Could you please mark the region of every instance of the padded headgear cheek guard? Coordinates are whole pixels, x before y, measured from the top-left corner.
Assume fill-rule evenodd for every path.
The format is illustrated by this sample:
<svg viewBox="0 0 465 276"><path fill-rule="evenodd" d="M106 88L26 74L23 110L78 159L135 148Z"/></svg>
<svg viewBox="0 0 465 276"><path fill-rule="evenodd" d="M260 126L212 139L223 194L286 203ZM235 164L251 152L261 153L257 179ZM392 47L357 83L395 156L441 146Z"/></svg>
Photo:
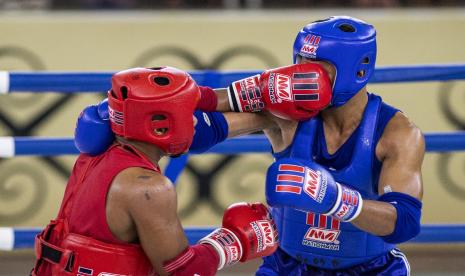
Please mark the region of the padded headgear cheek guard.
<svg viewBox="0 0 465 276"><path fill-rule="evenodd" d="M155 145L169 155L176 155L187 151L192 142L194 132L193 119L193 113L200 96L200 91L194 80L186 72L170 67L162 67L153 69L135 68L119 72L112 76L112 89L108 92L109 112L112 132L125 138L147 142Z"/></svg>
<svg viewBox="0 0 465 276"><path fill-rule="evenodd" d="M376 46L376 31L374 27L358 19L346 16L335 16L322 20L316 21L305 26L297 35L294 44L293 58L295 64L298 56L311 59L327 61L334 65L336 70L336 74L333 86L333 96L331 104L334 106L339 106L344 104L366 85L374 71L376 60L377 47Z"/></svg>

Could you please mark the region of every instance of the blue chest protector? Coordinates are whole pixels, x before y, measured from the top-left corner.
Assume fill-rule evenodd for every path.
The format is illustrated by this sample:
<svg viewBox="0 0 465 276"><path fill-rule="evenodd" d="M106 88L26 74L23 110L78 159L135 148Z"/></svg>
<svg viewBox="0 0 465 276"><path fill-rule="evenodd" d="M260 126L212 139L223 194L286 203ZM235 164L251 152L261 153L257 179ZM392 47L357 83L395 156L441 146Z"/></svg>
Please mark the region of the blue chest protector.
<svg viewBox="0 0 465 276"><path fill-rule="evenodd" d="M387 123L398 110L382 103L380 96L369 94L369 99L361 123L351 136L337 152L331 155L327 152L321 118L317 118L300 123L296 131L292 145L283 152L275 154L275 158L292 157L309 160L313 160L328 169L337 181L358 190L364 199L378 199L378 182L381 164L375 156L375 147ZM273 208L272 213L278 228L280 236L280 247L291 256L310 265L327 269L342 269L362 263L372 259L393 249L395 245L386 243L380 238L359 229L347 222L341 222L333 218L314 213L309 213L289 208Z"/></svg>

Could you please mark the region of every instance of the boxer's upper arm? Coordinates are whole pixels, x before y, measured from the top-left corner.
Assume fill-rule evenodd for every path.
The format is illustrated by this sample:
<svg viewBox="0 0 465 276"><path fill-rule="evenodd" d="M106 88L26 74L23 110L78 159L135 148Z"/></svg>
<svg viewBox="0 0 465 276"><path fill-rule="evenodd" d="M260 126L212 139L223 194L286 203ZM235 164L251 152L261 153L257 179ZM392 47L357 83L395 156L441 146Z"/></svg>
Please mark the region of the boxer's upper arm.
<svg viewBox="0 0 465 276"><path fill-rule="evenodd" d="M376 148L376 154L379 160L382 161L382 166L378 186L378 192L380 195L390 191L402 192L421 200L423 191L421 169L425 151L425 144L424 137L420 130L412 123L402 113L398 112L390 121L386 127L382 136Z"/></svg>
<svg viewBox="0 0 465 276"><path fill-rule="evenodd" d="M144 251L158 272L164 274L161 268L164 261L174 258L188 246L188 242L180 222L177 215L177 198L175 189L172 183L165 177L157 172L140 168L130 168L126 173L119 181L118 185L120 197L124 198L124 205L133 221L137 232L138 239Z"/></svg>

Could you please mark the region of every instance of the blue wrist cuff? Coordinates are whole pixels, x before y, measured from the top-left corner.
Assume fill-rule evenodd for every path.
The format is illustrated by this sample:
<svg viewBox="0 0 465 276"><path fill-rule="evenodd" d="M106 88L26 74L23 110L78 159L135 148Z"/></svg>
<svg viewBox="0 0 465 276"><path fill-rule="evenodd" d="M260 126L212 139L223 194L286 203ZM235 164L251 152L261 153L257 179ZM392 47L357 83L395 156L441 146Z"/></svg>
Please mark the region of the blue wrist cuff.
<svg viewBox="0 0 465 276"><path fill-rule="evenodd" d="M390 192L382 195L378 200L392 204L396 208L397 212L397 216L396 225L394 231L389 235L380 237L386 242L393 244L401 243L409 240L413 238L419 234L421 225L420 222L421 214L422 202L415 198L409 195L404 193L394 192Z"/></svg>
<svg viewBox="0 0 465 276"><path fill-rule="evenodd" d="M195 133L192 144L188 152L195 153L202 153L208 150L215 145L223 141L227 138L229 129L227 122L224 116L221 112L203 112L198 110L193 113L197 119L197 124L195 128Z"/></svg>

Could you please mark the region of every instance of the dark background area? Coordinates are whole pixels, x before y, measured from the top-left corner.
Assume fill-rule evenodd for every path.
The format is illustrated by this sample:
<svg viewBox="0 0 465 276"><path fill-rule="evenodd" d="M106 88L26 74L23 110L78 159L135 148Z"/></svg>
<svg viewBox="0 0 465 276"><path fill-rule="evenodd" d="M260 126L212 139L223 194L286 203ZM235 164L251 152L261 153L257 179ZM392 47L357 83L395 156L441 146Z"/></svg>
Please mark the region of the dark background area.
<svg viewBox="0 0 465 276"><path fill-rule="evenodd" d="M155 10L174 9L268 9L329 8L381 8L436 7L454 7L465 6L465 1L461 0L327 0L323 1L309 0L290 0L286 1L278 0L157 0L53 0L0 0L0 10L23 9L73 10L114 9L151 9Z"/></svg>

